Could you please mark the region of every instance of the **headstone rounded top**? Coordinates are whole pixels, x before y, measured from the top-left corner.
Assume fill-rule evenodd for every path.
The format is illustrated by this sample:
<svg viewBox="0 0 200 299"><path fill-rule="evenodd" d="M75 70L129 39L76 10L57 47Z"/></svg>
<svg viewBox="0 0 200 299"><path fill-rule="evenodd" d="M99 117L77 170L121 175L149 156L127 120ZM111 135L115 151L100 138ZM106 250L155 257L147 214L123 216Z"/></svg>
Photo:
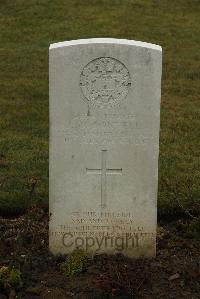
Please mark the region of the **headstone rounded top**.
<svg viewBox="0 0 200 299"><path fill-rule="evenodd" d="M155 50L162 51L162 47L158 45L150 43L132 40L125 39L107 38L93 38L89 39L82 39L67 41L55 43L50 45L50 50L63 47L80 45L97 44L116 44L123 45L134 46L138 47L147 48Z"/></svg>
<svg viewBox="0 0 200 299"><path fill-rule="evenodd" d="M93 60L88 63L83 69L80 76L80 86L82 91L85 98L91 105L101 107L113 106L113 105L117 104L126 97L128 91L131 84L131 80L129 72L125 65L117 59L109 57L101 57Z"/></svg>

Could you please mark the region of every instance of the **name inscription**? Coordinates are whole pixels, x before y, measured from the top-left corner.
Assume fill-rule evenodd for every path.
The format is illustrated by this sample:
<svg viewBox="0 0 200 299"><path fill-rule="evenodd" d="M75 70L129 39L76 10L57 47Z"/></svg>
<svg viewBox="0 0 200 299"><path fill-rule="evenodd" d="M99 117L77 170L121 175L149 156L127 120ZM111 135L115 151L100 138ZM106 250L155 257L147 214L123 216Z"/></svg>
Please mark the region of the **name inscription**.
<svg viewBox="0 0 200 299"><path fill-rule="evenodd" d="M101 117L81 115L75 116L62 132L62 137L64 135L66 142L76 142L80 144L97 144L101 145L110 144L133 144L137 146L140 145L147 145L152 138L152 133L148 131L148 129L141 128L137 121L136 116L132 114L117 115L115 114L105 114Z"/></svg>

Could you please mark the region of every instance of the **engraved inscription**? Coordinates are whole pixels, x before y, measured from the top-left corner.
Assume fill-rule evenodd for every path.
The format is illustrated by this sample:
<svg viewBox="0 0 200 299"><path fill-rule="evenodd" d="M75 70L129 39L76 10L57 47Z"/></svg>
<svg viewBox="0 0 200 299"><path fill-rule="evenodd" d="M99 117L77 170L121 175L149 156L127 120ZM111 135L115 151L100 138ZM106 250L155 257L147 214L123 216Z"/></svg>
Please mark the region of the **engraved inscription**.
<svg viewBox="0 0 200 299"><path fill-rule="evenodd" d="M64 247L70 249L81 248L87 251L93 250L97 252L104 250L113 250L120 251L128 249L138 249L143 247L145 243L148 244L155 238L155 233L142 226L137 226L135 222L134 216L131 212L124 211L119 212L105 211L98 212L94 211L86 211L84 212L72 212L70 219L72 220L66 224L62 224L58 225L56 230L52 234L55 238L59 239Z"/></svg>
<svg viewBox="0 0 200 299"><path fill-rule="evenodd" d="M106 113L100 117L98 116L88 116L80 114L75 115L72 119L70 123L66 125L66 128L61 132L65 134L65 142L77 142L80 144L97 144L103 147L108 146L112 144L133 144L136 146L141 146L146 147L153 138L150 125L146 128L140 120L139 122L135 115L131 114L122 114L122 115ZM57 130L57 135L59 133Z"/></svg>
<svg viewBox="0 0 200 299"><path fill-rule="evenodd" d="M80 86L82 90L84 96L88 103L95 106L102 107L112 106L118 103L127 96L131 82L131 80L129 72L125 65L119 61L113 58L109 57L103 57L90 61L84 68L81 74L80 79Z"/></svg>

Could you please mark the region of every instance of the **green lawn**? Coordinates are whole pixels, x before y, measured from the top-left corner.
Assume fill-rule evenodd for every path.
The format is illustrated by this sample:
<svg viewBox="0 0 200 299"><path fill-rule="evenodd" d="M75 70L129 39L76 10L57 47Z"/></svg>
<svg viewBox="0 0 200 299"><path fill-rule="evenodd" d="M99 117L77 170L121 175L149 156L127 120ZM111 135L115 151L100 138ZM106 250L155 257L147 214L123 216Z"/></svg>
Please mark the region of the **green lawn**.
<svg viewBox="0 0 200 299"><path fill-rule="evenodd" d="M170 215L175 216L183 212L182 207L196 211L199 207L200 189L200 164L199 159L200 149L200 45L200 0L194 0L79 0L0 0L0 51L1 55L0 64L1 79L0 98L0 211L9 213L22 211L24 207L32 201L48 206L48 48L50 43L73 39L96 37L111 37L132 39L155 43L163 46L163 68L161 122L159 175L159 191L158 195L159 215Z"/></svg>

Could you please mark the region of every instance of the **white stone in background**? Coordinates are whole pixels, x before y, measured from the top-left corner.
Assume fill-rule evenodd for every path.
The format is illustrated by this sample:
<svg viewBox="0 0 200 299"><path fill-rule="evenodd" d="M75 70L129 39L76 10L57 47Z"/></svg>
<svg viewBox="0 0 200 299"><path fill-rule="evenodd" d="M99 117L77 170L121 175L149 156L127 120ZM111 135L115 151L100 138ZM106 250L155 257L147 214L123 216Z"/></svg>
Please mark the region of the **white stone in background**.
<svg viewBox="0 0 200 299"><path fill-rule="evenodd" d="M162 51L160 46L135 41L105 38L97 39L71 41L54 44L50 46L50 215L50 251L55 254L64 254L70 252L78 246L92 253L114 253L121 252L128 256L154 256L156 248L157 185L158 177L159 131L161 80L161 69Z"/></svg>

